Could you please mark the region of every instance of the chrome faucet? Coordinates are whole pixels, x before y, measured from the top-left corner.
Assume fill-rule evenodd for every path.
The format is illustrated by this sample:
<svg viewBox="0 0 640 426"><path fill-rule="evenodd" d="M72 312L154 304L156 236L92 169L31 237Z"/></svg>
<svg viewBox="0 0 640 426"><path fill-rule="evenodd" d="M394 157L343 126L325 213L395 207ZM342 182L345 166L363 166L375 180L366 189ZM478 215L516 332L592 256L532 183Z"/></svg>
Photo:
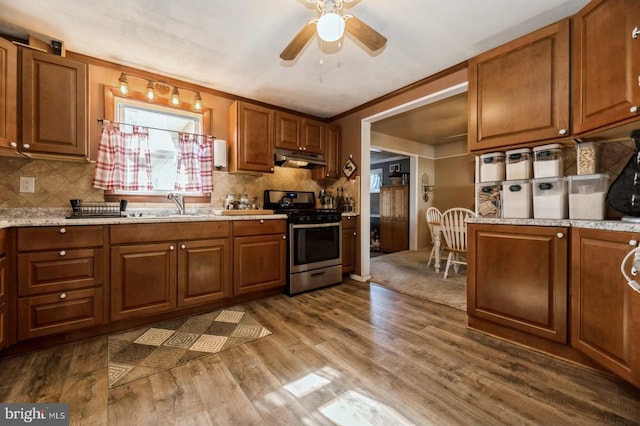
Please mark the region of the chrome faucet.
<svg viewBox="0 0 640 426"><path fill-rule="evenodd" d="M176 193L172 193L172 192L167 194L167 198L170 199L175 203L179 210L179 214L184 215L185 213L185 204L184 197L182 194Z"/></svg>

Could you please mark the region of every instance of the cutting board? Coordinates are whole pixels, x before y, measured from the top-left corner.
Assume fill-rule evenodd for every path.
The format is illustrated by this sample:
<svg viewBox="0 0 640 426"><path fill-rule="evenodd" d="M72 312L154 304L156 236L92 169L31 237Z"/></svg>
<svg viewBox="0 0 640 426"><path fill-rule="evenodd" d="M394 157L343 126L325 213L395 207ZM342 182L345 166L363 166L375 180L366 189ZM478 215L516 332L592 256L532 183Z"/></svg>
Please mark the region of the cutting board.
<svg viewBox="0 0 640 426"><path fill-rule="evenodd" d="M274 210L265 210L261 209L251 210L230 210L216 209L211 212L216 215L226 215L230 216L247 215L270 215L274 214Z"/></svg>

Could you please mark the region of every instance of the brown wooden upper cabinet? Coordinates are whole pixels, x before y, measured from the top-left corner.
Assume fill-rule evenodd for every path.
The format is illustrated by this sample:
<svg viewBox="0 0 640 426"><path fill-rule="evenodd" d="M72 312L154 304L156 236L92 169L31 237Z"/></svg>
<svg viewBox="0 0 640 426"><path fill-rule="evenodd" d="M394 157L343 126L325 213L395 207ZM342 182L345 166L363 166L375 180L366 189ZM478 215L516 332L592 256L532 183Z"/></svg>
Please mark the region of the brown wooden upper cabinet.
<svg viewBox="0 0 640 426"><path fill-rule="evenodd" d="M0 38L0 155L18 156L18 142L17 135L18 131L17 118L17 46L5 39Z"/></svg>
<svg viewBox="0 0 640 426"><path fill-rule="evenodd" d="M567 138L571 136L569 107L570 33L570 20L566 19L515 40L471 59L468 66L469 92L468 148L472 152Z"/></svg>
<svg viewBox="0 0 640 426"><path fill-rule="evenodd" d="M88 74L87 65L61 57L28 49L21 49L22 101L22 140L17 149L28 156L45 158L50 155L59 156L82 160L86 159L88 150L87 135Z"/></svg>
<svg viewBox="0 0 640 426"><path fill-rule="evenodd" d="M617 126L640 119L640 2L636 0L594 0L574 16L573 32L573 120L574 132L578 135L607 126Z"/></svg>
<svg viewBox="0 0 640 426"><path fill-rule="evenodd" d="M316 180L325 179L325 178L336 179L341 176L340 153L340 140L341 130L339 126L327 124L325 126L325 158L326 166L312 169L312 178Z"/></svg>
<svg viewBox="0 0 640 426"><path fill-rule="evenodd" d="M230 157L229 172L247 172L270 173L274 171L274 157L275 151L274 136L275 111L271 109L241 101L236 101L229 107L229 137Z"/></svg>
<svg viewBox="0 0 640 426"><path fill-rule="evenodd" d="M276 119L276 138L275 147L284 149L304 151L312 153L321 154L325 154L325 123L315 120L308 119L297 115L284 112L276 111L275 115Z"/></svg>

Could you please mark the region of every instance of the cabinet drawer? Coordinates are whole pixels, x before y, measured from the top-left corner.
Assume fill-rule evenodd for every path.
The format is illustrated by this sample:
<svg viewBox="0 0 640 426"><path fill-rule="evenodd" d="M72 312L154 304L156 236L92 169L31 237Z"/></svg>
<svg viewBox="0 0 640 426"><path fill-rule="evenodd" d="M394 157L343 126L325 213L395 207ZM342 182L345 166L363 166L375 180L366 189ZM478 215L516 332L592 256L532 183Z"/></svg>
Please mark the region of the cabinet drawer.
<svg viewBox="0 0 640 426"><path fill-rule="evenodd" d="M347 217L342 217L342 226L343 230L346 229L354 229L356 226L356 217L354 216L345 216Z"/></svg>
<svg viewBox="0 0 640 426"><path fill-rule="evenodd" d="M102 324L104 318L103 287L98 287L92 288L18 299L18 339L21 340L60 333Z"/></svg>
<svg viewBox="0 0 640 426"><path fill-rule="evenodd" d="M206 221L202 222L184 222L120 225L111 225L110 230L110 240L112 244L121 244L147 242L168 241L172 240L176 241L227 237L230 233L230 226L228 221Z"/></svg>
<svg viewBox="0 0 640 426"><path fill-rule="evenodd" d="M103 269L104 261L103 249L86 249L82 250L76 250L48 252L26 253L18 255L18 280L19 296L24 296L57 292L74 289L90 287L103 284L104 271Z"/></svg>
<svg viewBox="0 0 640 426"><path fill-rule="evenodd" d="M86 247L96 247L103 246L104 242L103 233L103 226L98 225L94 226L67 226L45 227L31 227L18 229L18 251L60 249L64 249Z"/></svg>
<svg viewBox="0 0 640 426"><path fill-rule="evenodd" d="M282 234L286 233L286 221L282 220L249 220L245 221L237 221L233 222L233 231L234 237L271 234Z"/></svg>

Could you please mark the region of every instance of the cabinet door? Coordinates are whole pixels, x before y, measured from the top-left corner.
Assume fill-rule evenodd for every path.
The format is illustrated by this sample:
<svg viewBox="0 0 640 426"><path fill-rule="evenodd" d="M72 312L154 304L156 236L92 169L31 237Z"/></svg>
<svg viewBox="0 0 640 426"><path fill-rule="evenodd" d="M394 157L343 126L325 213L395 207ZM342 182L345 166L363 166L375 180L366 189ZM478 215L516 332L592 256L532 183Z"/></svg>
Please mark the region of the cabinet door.
<svg viewBox="0 0 640 426"><path fill-rule="evenodd" d="M229 170L233 172L274 172L274 151L275 147L274 140L274 111L267 108L243 102L234 102L229 111L229 136L231 140L231 162Z"/></svg>
<svg viewBox="0 0 640 426"><path fill-rule="evenodd" d="M88 90L87 65L53 55L26 49L22 49L22 143L19 149L27 155L33 154L47 154L77 156L84 159L87 155L87 94Z"/></svg>
<svg viewBox="0 0 640 426"><path fill-rule="evenodd" d="M568 287L567 283L568 275L567 267L568 253L567 228L548 227L469 224L468 229L467 276L468 316L482 319L557 342L567 343Z"/></svg>
<svg viewBox="0 0 640 426"><path fill-rule="evenodd" d="M8 308L6 288L6 256L0 254L0 350L6 347L8 339L7 337L8 315Z"/></svg>
<svg viewBox="0 0 640 426"><path fill-rule="evenodd" d="M572 237L571 319L572 323L571 345L611 371L640 386L640 306L640 294L634 292L628 285L620 270L620 265L624 257L633 247L628 244L631 239L638 240L640 235L628 233L575 228ZM631 260L625 269L629 272Z"/></svg>
<svg viewBox="0 0 640 426"><path fill-rule="evenodd" d="M275 112L276 126L276 139L275 144L276 148L279 148L291 150L296 150L301 149L301 139L302 129L301 127L302 121L300 117L294 115L281 112Z"/></svg>
<svg viewBox="0 0 640 426"><path fill-rule="evenodd" d="M357 234L356 225L357 219L354 217L344 217L342 220L342 273L349 273L355 271L355 265L357 242Z"/></svg>
<svg viewBox="0 0 640 426"><path fill-rule="evenodd" d="M18 84L17 69L17 46L4 38L0 38L0 151L0 155L18 155L17 148L17 107L17 88Z"/></svg>
<svg viewBox="0 0 640 426"><path fill-rule="evenodd" d="M285 286L287 270L286 265L286 241L283 234L273 234L269 235L234 237L234 295L246 294Z"/></svg>
<svg viewBox="0 0 640 426"><path fill-rule="evenodd" d="M112 246L111 251L111 320L118 320L139 317L172 310L176 307L176 278L176 243L141 244L126 246Z"/></svg>
<svg viewBox="0 0 640 426"><path fill-rule="evenodd" d="M624 120L640 118L640 87L638 79L640 75L640 37L634 39L632 35L635 27L640 27L640 3L636 0L597 0L591 2L574 17L573 38L573 97L574 131L578 134Z"/></svg>
<svg viewBox="0 0 640 426"><path fill-rule="evenodd" d="M542 29L471 59L468 66L469 78L469 151L476 151L514 145L570 137L569 120L569 21L568 19Z"/></svg>
<svg viewBox="0 0 640 426"><path fill-rule="evenodd" d="M200 304L231 297L231 248L230 239L221 239L183 242L179 244L178 273L178 307Z"/></svg>
<svg viewBox="0 0 640 426"><path fill-rule="evenodd" d="M408 249L408 186L390 186L381 188L380 193L380 250L384 252L395 252Z"/></svg>
<svg viewBox="0 0 640 426"><path fill-rule="evenodd" d="M307 119L303 119L302 126L302 149L311 153L324 154L325 152L325 124L322 122Z"/></svg>

